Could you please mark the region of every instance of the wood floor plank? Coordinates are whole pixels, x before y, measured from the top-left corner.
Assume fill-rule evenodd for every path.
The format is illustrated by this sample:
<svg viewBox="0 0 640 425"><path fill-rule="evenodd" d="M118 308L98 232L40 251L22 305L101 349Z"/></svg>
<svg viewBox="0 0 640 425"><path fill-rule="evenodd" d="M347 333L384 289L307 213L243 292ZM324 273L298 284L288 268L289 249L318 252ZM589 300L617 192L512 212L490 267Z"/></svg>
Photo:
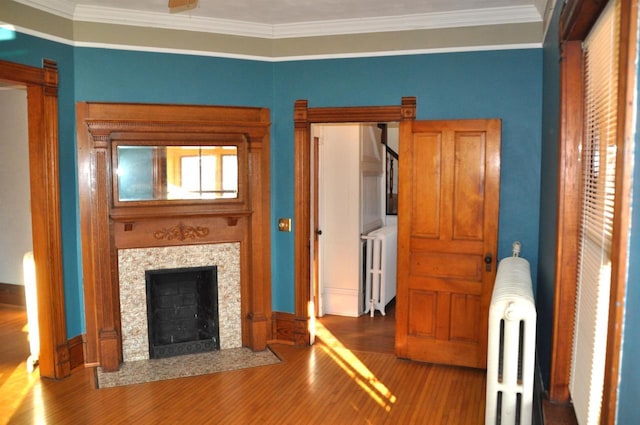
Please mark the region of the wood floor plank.
<svg viewBox="0 0 640 425"><path fill-rule="evenodd" d="M333 341L318 340L314 347L300 348L287 345L273 345L272 349L284 360L281 364L201 376L96 390L92 369L84 369L61 381L35 379L24 372L19 376L11 378L16 386L27 390L15 395L19 401L10 409L0 408L0 423L21 424L176 424L191 423L244 425L251 424L298 425L355 424L386 425L409 424L436 424L476 425L484 422L484 397L485 371L417 363L395 358L393 354L353 350L338 337ZM0 335L3 342L7 335Z"/></svg>

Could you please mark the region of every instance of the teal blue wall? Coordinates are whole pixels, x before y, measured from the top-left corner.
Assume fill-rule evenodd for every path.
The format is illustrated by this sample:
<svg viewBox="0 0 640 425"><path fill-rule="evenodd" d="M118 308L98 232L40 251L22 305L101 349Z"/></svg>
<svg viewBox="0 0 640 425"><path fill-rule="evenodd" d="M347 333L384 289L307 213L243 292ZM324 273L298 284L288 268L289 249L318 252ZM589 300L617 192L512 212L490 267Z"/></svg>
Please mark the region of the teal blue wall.
<svg viewBox="0 0 640 425"><path fill-rule="evenodd" d="M43 57L57 62L59 73L59 139L62 233L63 257L63 270L65 286L65 307L67 314L67 332L70 337L84 333L84 319L83 296L81 281L78 215L75 132L74 73L74 49L70 46L14 32L15 38L0 41L0 59L41 68Z"/></svg>
<svg viewBox="0 0 640 425"><path fill-rule="evenodd" d="M503 119L503 149L499 257L509 256L511 242L518 238L523 244L523 256L531 260L538 305L538 355L546 384L548 379L553 301L554 254L556 233L555 210L557 203L559 72L557 41L557 17L562 1L558 3L543 49L501 51L270 63L253 61L101 49L77 48L17 33L15 39L0 41L0 59L40 67L43 58L55 59L60 71L59 107L61 204L66 313L69 338L84 333L84 320L79 245L75 129L75 101L154 102L259 106L270 107L272 116L272 217L293 217L293 104L296 99L308 99L310 107L398 104L402 96L418 96L418 119L479 118L499 117ZM640 251L640 152L636 148L632 234L618 415L620 424L640 423L635 394L640 393L640 370L635 361L640 353L640 339L634 331L640 323L640 287L631 283L640 282L640 261L635 253ZM292 312L294 307L293 278L293 233L277 232L274 218L272 232L273 310ZM640 146L640 140L636 134L636 146Z"/></svg>
<svg viewBox="0 0 640 425"><path fill-rule="evenodd" d="M640 229L640 122L637 117L640 110L640 104L636 104L636 127L634 156L635 154L635 164L633 182L633 193L631 231L629 266L627 283L626 306L621 368L618 407L618 424L640 424L640 411L638 407L638 394L640 394L640 366L637 361L640 356L640 338L637 333L640 325L640 278ZM636 86L636 99L640 98L640 89ZM640 70L637 70L636 79L640 82ZM635 47L640 52L640 45Z"/></svg>
<svg viewBox="0 0 640 425"><path fill-rule="evenodd" d="M533 49L331 60L280 62L272 63L255 61L91 48L74 48L25 36L25 43L11 42L16 50L27 50L35 58L46 56L59 61L63 83L61 101L61 151L64 157L60 164L63 179L65 280L70 337L84 332L84 322L79 259L74 112L74 101L101 101L237 105L270 107L272 120L272 252L273 310L294 312L293 270L293 233L276 232L275 217L293 217L293 104L296 99L308 99L310 106L393 105L399 103L402 96L418 96L418 119L477 118L501 118L503 122L502 169L500 218L499 257L510 256L512 240L523 242L523 255L530 260L535 274L537 259L538 212L540 172L540 130L542 94L542 51ZM15 55L6 60L22 61Z"/></svg>
<svg viewBox="0 0 640 425"><path fill-rule="evenodd" d="M310 107L335 106L398 105L403 96L417 96L417 119L502 118L502 167L499 236L499 258L511 255L511 243L518 239L523 245L523 256L530 260L534 276L537 268L540 182L540 133L542 90L542 53L540 49L515 50L330 60L283 62L275 65L275 97L272 111L275 123L273 130L274 140L272 151L273 178L272 185L274 217L291 217L293 213L293 104L296 99L308 99ZM293 233L273 232L273 264L274 310L293 312L293 265L289 260L293 254Z"/></svg>
<svg viewBox="0 0 640 425"><path fill-rule="evenodd" d="M272 67L270 63L253 61L185 55L88 48L75 48L75 69L76 101L134 102L155 103L198 104L269 107L273 100Z"/></svg>
<svg viewBox="0 0 640 425"><path fill-rule="evenodd" d="M557 222L556 218L558 199L558 154L560 99L560 54L558 46L558 24L560 8L558 6L554 12L543 48L543 105L542 128L542 153L541 164L544 171L541 175L540 222L539 256L536 305L538 317L537 357L545 386L548 386L550 369L551 347L551 337L553 330L556 253Z"/></svg>

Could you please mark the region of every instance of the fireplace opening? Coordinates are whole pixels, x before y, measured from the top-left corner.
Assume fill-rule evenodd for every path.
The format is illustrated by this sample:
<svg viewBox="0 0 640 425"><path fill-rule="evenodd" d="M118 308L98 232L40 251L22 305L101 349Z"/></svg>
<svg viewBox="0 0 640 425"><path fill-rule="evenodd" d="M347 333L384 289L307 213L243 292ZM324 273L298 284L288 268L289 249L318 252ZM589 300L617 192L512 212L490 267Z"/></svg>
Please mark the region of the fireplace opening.
<svg viewBox="0 0 640 425"><path fill-rule="evenodd" d="M160 358L218 350L220 349L217 283L217 266L153 270L145 271L149 344L149 358Z"/></svg>

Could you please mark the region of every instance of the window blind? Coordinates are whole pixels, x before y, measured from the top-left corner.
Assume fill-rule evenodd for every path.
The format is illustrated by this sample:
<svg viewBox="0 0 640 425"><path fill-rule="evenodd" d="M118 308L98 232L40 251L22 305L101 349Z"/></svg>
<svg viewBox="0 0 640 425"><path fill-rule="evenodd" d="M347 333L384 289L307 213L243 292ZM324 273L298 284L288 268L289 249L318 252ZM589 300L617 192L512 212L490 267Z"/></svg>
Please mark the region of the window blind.
<svg viewBox="0 0 640 425"><path fill-rule="evenodd" d="M611 272L611 251L614 203L615 198L617 119L619 13L620 7L619 0L611 0L584 42L584 129L582 151L582 213L579 238L578 276L576 310L571 371L570 390L579 425L594 425L600 422L605 367Z"/></svg>

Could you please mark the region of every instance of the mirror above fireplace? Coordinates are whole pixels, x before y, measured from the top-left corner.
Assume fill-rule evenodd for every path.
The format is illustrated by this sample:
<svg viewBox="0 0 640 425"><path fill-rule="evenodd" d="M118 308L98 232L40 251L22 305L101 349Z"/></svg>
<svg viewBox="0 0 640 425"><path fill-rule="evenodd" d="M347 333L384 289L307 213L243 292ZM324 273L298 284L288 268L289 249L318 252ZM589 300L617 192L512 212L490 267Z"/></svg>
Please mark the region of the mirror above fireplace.
<svg viewBox="0 0 640 425"><path fill-rule="evenodd" d="M114 168L117 181L114 185L114 198L119 202L201 200L238 199L239 180L238 153L238 145L160 145L133 144L122 145L118 144L114 150Z"/></svg>

